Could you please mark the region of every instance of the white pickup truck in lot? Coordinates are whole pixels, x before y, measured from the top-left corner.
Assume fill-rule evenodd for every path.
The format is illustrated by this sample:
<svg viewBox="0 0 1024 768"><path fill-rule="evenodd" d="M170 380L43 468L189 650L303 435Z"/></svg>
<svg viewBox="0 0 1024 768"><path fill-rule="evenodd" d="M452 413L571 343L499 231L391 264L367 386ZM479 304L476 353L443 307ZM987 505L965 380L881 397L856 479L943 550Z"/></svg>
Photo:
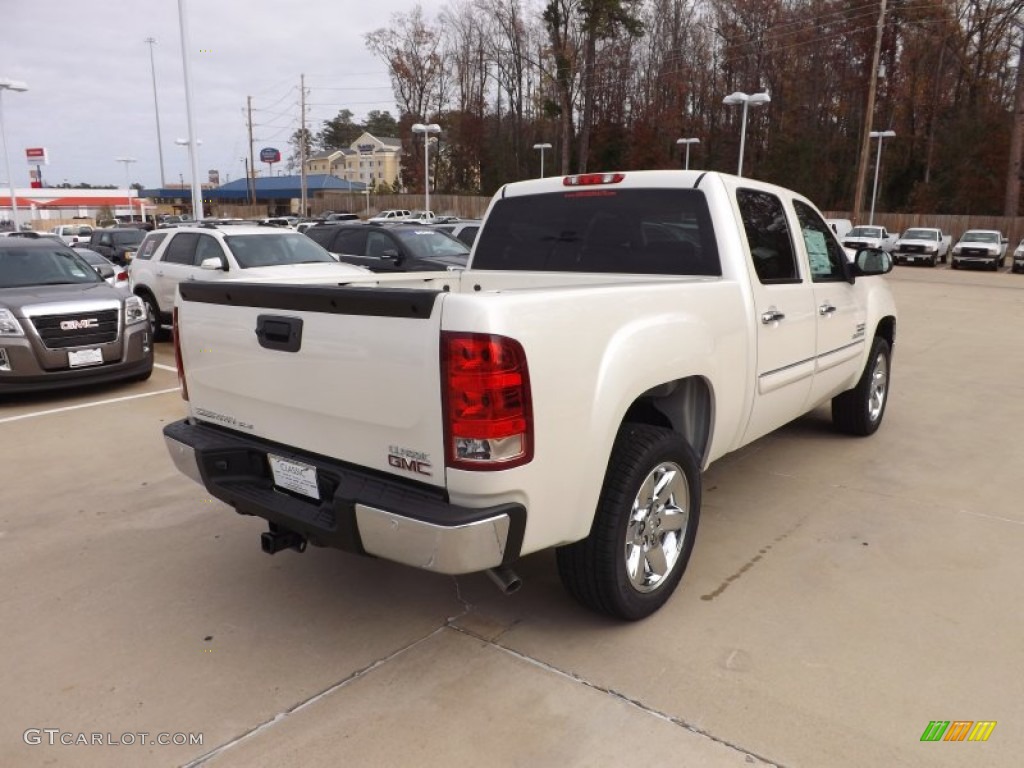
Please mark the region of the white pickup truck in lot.
<svg viewBox="0 0 1024 768"><path fill-rule="evenodd" d="M896 235L887 231L885 227L871 225L854 227L842 238L842 242L845 247L855 250L867 248L873 248L891 252L896 242Z"/></svg>
<svg viewBox="0 0 1024 768"><path fill-rule="evenodd" d="M507 184L494 196L466 271L354 277L344 283L182 282L176 310L175 349L188 415L163 430L177 468L240 513L265 518L264 552L325 545L448 574L486 571L510 592L519 583L511 567L523 555L556 546L559 573L569 592L586 606L625 619L639 619L661 607L679 583L694 544L701 504L701 472L709 463L827 402L838 430L860 436L875 433L885 413L897 311L883 275L892 268L889 254L864 249L852 263L816 207L792 191L744 178L694 171L642 171L561 177Z"/></svg>
<svg viewBox="0 0 1024 768"><path fill-rule="evenodd" d="M996 271L1004 265L1008 240L997 230L969 230L964 232L960 239L953 249L951 259L951 268L958 269L964 266L988 266L991 270Z"/></svg>
<svg viewBox="0 0 1024 768"><path fill-rule="evenodd" d="M940 228L911 228L904 232L896 242L892 251L893 259L896 264L906 264L923 263L933 267L939 262L946 263L951 243L951 236L944 234Z"/></svg>

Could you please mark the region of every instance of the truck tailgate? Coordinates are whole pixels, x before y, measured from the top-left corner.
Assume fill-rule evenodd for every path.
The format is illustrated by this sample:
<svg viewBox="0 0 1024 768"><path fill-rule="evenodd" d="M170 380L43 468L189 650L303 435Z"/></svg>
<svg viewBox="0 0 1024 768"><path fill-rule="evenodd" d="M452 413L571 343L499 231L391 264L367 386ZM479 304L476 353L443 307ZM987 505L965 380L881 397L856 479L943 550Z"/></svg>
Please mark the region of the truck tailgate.
<svg viewBox="0 0 1024 768"><path fill-rule="evenodd" d="M192 418L323 456L439 486L445 485L439 347L443 293L435 290L195 282L179 286L178 330Z"/></svg>

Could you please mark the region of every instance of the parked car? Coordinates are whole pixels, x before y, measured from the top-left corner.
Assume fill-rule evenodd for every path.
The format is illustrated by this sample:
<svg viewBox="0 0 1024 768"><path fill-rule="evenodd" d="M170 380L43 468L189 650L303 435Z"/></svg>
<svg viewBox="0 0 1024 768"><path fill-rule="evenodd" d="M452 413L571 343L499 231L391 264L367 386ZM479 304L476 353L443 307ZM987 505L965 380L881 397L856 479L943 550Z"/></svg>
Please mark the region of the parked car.
<svg viewBox="0 0 1024 768"><path fill-rule="evenodd" d="M65 244L73 245L79 242L88 242L93 231L93 227L86 225L60 225L53 228L51 232L59 236Z"/></svg>
<svg viewBox="0 0 1024 768"><path fill-rule="evenodd" d="M434 271L465 267L470 250L466 245L448 234L429 226L402 223L389 226L358 224L324 224L307 230L306 235L335 255L340 261L365 267L374 272Z"/></svg>
<svg viewBox="0 0 1024 768"><path fill-rule="evenodd" d="M846 236L841 238L842 245L855 251L865 248L876 248L891 253L896 240L896 235L888 232L885 227L869 225L855 227L848 232Z"/></svg>
<svg viewBox="0 0 1024 768"><path fill-rule="evenodd" d="M1018 245L1013 254L1011 270L1015 273L1024 272L1024 237Z"/></svg>
<svg viewBox="0 0 1024 768"><path fill-rule="evenodd" d="M94 230L88 242L88 247L92 250L97 252L116 264L125 265L130 261L147 234L144 230L134 227L115 227Z"/></svg>
<svg viewBox="0 0 1024 768"><path fill-rule="evenodd" d="M967 230L961 237L958 243L953 248L951 260L951 268L958 269L964 266L987 266L994 272L1004 265L1008 239L1002 236L1001 232L994 230Z"/></svg>
<svg viewBox="0 0 1024 768"><path fill-rule="evenodd" d="M444 231L461 241L469 247L472 247L482 224L481 220L459 220L453 223L444 223L435 225L434 228L440 231Z"/></svg>
<svg viewBox="0 0 1024 768"><path fill-rule="evenodd" d="M216 281L221 279L318 278L328 283L340 284L353 276L366 275L366 269L340 263L329 253L307 237L291 230L254 225L225 227L197 226L154 231L147 236L130 268L131 291L142 299L148 308L154 339L162 334L162 326L170 325L178 284L184 280Z"/></svg>
<svg viewBox="0 0 1024 768"><path fill-rule="evenodd" d="M944 234L939 228L912 228L904 232L894 245L893 252L894 263L899 264L925 263L934 268L938 262L946 263L951 243L951 236Z"/></svg>
<svg viewBox="0 0 1024 768"><path fill-rule="evenodd" d="M369 219L368 222L383 223L390 223L407 219L411 216L411 211L402 209L395 209L391 210L385 210L380 212L375 216Z"/></svg>
<svg viewBox="0 0 1024 768"><path fill-rule="evenodd" d="M110 285L126 293L130 293L128 268L114 264L100 254L84 247L76 247L75 252L81 257Z"/></svg>
<svg viewBox="0 0 1024 768"><path fill-rule="evenodd" d="M74 249L47 238L0 238L0 393L37 390L126 379L143 380L150 376L153 363L152 340L143 301L111 287Z"/></svg>
<svg viewBox="0 0 1024 768"><path fill-rule="evenodd" d="M287 217L272 217L261 219L257 223L264 226L274 226L284 228L293 228L298 221L298 217L291 216Z"/></svg>

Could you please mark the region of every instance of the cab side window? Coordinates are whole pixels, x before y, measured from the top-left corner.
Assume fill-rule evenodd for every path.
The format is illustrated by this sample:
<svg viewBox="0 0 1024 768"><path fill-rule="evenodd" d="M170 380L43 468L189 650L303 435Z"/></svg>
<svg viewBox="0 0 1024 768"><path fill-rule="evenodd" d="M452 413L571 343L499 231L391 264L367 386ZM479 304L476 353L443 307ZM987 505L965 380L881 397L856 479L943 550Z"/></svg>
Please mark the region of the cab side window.
<svg viewBox="0 0 1024 768"><path fill-rule="evenodd" d="M791 235L783 204L779 198L767 192L740 188L736 194L749 248L749 253L760 282L766 284L800 282Z"/></svg>
<svg viewBox="0 0 1024 768"><path fill-rule="evenodd" d="M846 276L844 267L846 260L845 252L835 239L831 230L814 209L797 199L792 202L799 221L809 262L813 282L844 280Z"/></svg>

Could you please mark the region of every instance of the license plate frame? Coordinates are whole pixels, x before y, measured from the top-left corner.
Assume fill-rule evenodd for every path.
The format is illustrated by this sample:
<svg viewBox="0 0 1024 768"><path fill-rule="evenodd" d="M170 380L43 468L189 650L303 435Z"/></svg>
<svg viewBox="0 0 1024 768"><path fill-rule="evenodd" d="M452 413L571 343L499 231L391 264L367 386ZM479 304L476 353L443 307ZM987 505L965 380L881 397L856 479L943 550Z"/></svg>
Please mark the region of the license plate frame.
<svg viewBox="0 0 1024 768"><path fill-rule="evenodd" d="M275 487L302 495L317 501L321 500L317 479L317 472L316 467L307 463L274 455L268 453L267 457Z"/></svg>
<svg viewBox="0 0 1024 768"><path fill-rule="evenodd" d="M76 368L102 364L103 362L102 349L98 348L89 348L68 352L68 364L70 368Z"/></svg>

